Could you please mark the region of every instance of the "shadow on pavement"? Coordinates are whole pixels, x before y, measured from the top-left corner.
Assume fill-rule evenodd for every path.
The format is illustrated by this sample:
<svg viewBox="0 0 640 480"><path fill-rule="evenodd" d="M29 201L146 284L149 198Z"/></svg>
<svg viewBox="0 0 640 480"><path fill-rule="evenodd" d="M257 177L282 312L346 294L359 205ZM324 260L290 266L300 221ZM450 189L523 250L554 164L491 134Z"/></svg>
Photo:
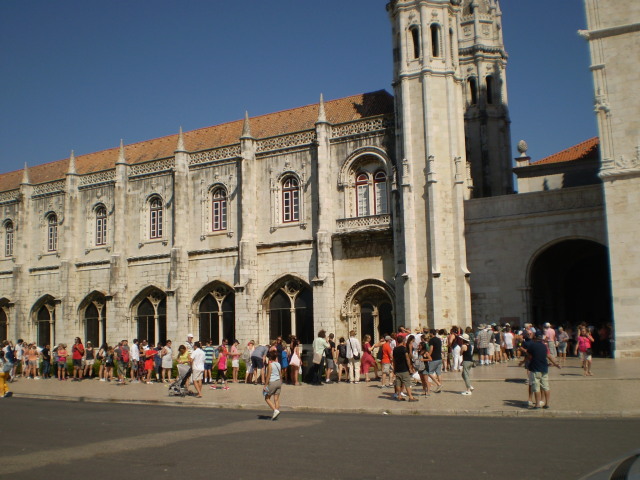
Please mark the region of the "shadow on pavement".
<svg viewBox="0 0 640 480"><path fill-rule="evenodd" d="M527 401L517 400L504 400L504 405L507 406L517 408L528 409L528 403Z"/></svg>

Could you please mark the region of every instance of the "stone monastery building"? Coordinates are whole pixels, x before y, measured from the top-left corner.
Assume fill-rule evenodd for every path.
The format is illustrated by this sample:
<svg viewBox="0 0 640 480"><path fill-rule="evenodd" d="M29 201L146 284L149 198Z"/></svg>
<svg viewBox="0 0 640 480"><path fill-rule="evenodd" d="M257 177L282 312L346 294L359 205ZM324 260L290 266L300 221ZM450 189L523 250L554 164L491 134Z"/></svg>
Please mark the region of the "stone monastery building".
<svg viewBox="0 0 640 480"><path fill-rule="evenodd" d="M400 325L443 328L493 323L614 324L617 356L640 355L640 166L640 105L634 84L640 76L640 3L633 0L585 0L589 28L581 33L590 44L600 136L538 161L529 159L523 141L513 169L501 11L498 0L393 0L388 5L393 45L394 93L372 92L251 118L31 167L0 175L0 339L22 337L42 344L71 341L76 335L99 344L137 337L155 341L184 338L188 332L217 343L224 337L262 341L294 333L307 344L321 328L342 335L352 328L376 338Z"/></svg>

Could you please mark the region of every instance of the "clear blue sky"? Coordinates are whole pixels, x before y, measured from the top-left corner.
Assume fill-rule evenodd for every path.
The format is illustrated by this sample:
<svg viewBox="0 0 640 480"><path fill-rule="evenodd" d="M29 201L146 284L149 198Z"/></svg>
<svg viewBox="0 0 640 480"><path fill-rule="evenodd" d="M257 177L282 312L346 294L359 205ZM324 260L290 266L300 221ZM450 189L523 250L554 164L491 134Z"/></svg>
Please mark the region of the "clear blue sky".
<svg viewBox="0 0 640 480"><path fill-rule="evenodd" d="M0 173L23 168L24 161L31 165L67 158L72 148L79 155L117 146L121 138L131 143L176 133L181 125L186 131L239 119L246 109L253 116L317 102L321 91L327 100L380 89L391 91L391 34L384 0L325 0L321 2L297 0L232 1L118 0L88 2L84 0L0 1L0 92ZM529 144L529 154L536 160L598 134L592 108L593 95L587 44L575 32L585 26L583 0L501 0L506 48L510 56L507 74L514 155L516 142L523 137Z"/></svg>

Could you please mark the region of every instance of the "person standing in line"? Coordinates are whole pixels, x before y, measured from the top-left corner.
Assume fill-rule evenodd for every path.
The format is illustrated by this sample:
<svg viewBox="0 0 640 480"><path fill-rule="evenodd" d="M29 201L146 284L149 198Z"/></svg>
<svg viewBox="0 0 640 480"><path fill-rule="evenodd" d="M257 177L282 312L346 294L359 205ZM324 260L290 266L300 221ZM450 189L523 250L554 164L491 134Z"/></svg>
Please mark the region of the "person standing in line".
<svg viewBox="0 0 640 480"><path fill-rule="evenodd" d="M480 359L480 365L490 365L489 354L489 348L492 340L491 336L490 327L485 326L481 324L481 329L477 336L478 342L478 347Z"/></svg>
<svg viewBox="0 0 640 480"><path fill-rule="evenodd" d="M98 376L100 381L106 381L105 379L106 365L106 361L108 346L105 342L99 349L97 354L97 358L100 362L99 372Z"/></svg>
<svg viewBox="0 0 640 480"><path fill-rule="evenodd" d="M329 346L325 350L325 362L326 366L325 375L325 382L330 384L331 380L331 375L335 368L336 345L334 339L335 338L333 333L331 333L328 338L329 338L328 342Z"/></svg>
<svg viewBox="0 0 640 480"><path fill-rule="evenodd" d="M87 341L85 349L85 364L83 376L90 379L94 378L93 366L95 362L95 350L90 341ZM44 349L43 354L44 356Z"/></svg>
<svg viewBox="0 0 640 480"><path fill-rule="evenodd" d="M227 376L226 372L227 368L229 351L227 347L228 347L228 339L224 338L218 350L219 354L218 359L218 366L216 379L216 383L222 383L222 388L228 391L229 387L227 385Z"/></svg>
<svg viewBox="0 0 640 480"><path fill-rule="evenodd" d="M557 338L555 330L552 327L548 322L544 324L543 333L544 331L544 338L547 345L550 353L553 357L557 357Z"/></svg>
<svg viewBox="0 0 640 480"><path fill-rule="evenodd" d="M255 342L252 340L250 340L242 354L242 359L244 360L246 369L245 373L245 377L244 384L252 383L253 371L253 367L251 363L251 356L255 347Z"/></svg>
<svg viewBox="0 0 640 480"><path fill-rule="evenodd" d="M311 373L311 383L314 385L322 385L322 378L321 380L323 362L324 358L325 350L330 347L329 343L326 340L326 334L325 330L320 330L317 337L313 342L312 347L313 355Z"/></svg>
<svg viewBox="0 0 640 480"><path fill-rule="evenodd" d="M473 346L471 342L468 334L464 333L460 337L463 342L461 349L462 355L462 377L465 383L466 387L466 391L462 392L463 395L471 395L474 388L471 384L470 377L470 372L473 365Z"/></svg>
<svg viewBox="0 0 640 480"><path fill-rule="evenodd" d="M346 356L347 352L347 348L345 338L340 336L339 343L336 348L337 352L337 357L338 365L337 363L338 375L338 382L339 384L342 380L343 373L348 382L348 364L349 362Z"/></svg>
<svg viewBox="0 0 640 480"><path fill-rule="evenodd" d="M416 364L416 368L420 377L423 390L423 395L426 397L430 396L430 387L428 375L428 365L431 360L428 347L425 341L421 341L417 349L418 357ZM426 338L423 334L422 339Z"/></svg>
<svg viewBox="0 0 640 480"><path fill-rule="evenodd" d="M205 358L205 354L201 347L200 342L195 342L193 346L194 348L190 355L192 370L192 376L191 376L193 384L197 392L196 398L202 398L202 386L204 367Z"/></svg>
<svg viewBox="0 0 640 480"><path fill-rule="evenodd" d="M172 353L172 340L167 340L163 348L161 353L162 357L162 381L165 383L170 383L172 379L173 358Z"/></svg>
<svg viewBox="0 0 640 480"><path fill-rule="evenodd" d="M555 358L548 351L547 347L544 342L545 336L543 332L537 332L535 340L528 342L525 347L529 356L529 363L528 367L529 373L529 383L535 399L534 409L542 408L546 409L550 408L550 389L548 377L548 367L550 363L560 369L560 365L556 363Z"/></svg>
<svg viewBox="0 0 640 480"><path fill-rule="evenodd" d="M238 340L234 340L230 350L230 355L232 363L232 382L235 384L239 383L238 376L239 370L239 366L240 358L241 354L238 348L239 344ZM285 352L286 355L286 349Z"/></svg>
<svg viewBox="0 0 640 480"><path fill-rule="evenodd" d="M558 327L558 356L561 364L566 364L566 355L568 344L569 336L563 327Z"/></svg>
<svg viewBox="0 0 640 480"><path fill-rule="evenodd" d="M26 376L26 364L24 363L25 359L24 350L24 339L18 339L18 341L14 347L13 351L14 353L14 360L15 358L14 364L17 370L17 365L21 365L21 376ZM15 372L13 376L14 380L17 375Z"/></svg>
<svg viewBox="0 0 640 480"><path fill-rule="evenodd" d="M352 329L349 333L349 337L347 341L347 358L349 361L349 381L356 384L359 383L360 375L360 367L363 350L359 340L356 337L356 332Z"/></svg>
<svg viewBox="0 0 640 480"><path fill-rule="evenodd" d="M361 368L360 373L364 374L365 382L370 382L370 378L369 373L371 367L373 367L376 380L380 378L378 370L376 361L373 355L373 348L371 342L371 335L366 334L363 339L363 345L362 343L363 350L361 362Z"/></svg>
<svg viewBox="0 0 640 480"><path fill-rule="evenodd" d="M50 345L46 344L41 352L42 358L42 379L49 379L51 375L51 352Z"/></svg>
<svg viewBox="0 0 640 480"><path fill-rule="evenodd" d="M584 371L584 376L592 376L591 368L592 360L592 347L594 340L592 335L586 326L580 326L575 349L575 355L579 354Z"/></svg>
<svg viewBox="0 0 640 480"><path fill-rule="evenodd" d="M381 388L388 387L388 388L392 387L392 378L393 374L392 369L392 359L393 349L391 348L392 336L386 335L383 344L379 347L382 352L381 357L382 379L382 383Z"/></svg>
<svg viewBox="0 0 640 480"><path fill-rule="evenodd" d="M435 393L440 393L442 390L442 344L442 340L437 334L436 330L432 329L430 332L430 337L428 341L430 360L428 364L428 374L431 379L436 384Z"/></svg>
<svg viewBox="0 0 640 480"><path fill-rule="evenodd" d="M270 351L268 354L269 361L266 374L267 382L263 389L263 394L266 402L273 411L272 420L276 420L280 414L280 397L282 385L281 368L282 368L278 361L278 351Z"/></svg>
<svg viewBox="0 0 640 480"><path fill-rule="evenodd" d="M290 368L289 377L289 381L294 387L299 385L298 373L300 368L301 363L299 343L295 335L291 335L290 337L289 356L290 354L289 362Z"/></svg>
<svg viewBox="0 0 640 480"><path fill-rule="evenodd" d="M394 398L397 400L403 400L402 394L404 388L410 402L416 402L419 400L413 396L411 390L411 376L414 371L413 365L406 347L406 336L399 336L397 339L398 346L393 350L393 367L395 374L395 389Z"/></svg>
<svg viewBox="0 0 640 480"><path fill-rule="evenodd" d="M265 345L256 345L252 353L251 358L251 364L252 364L254 380L253 383L256 384L260 381L260 384L265 384L265 379L264 364L267 354L269 350L269 347Z"/></svg>
<svg viewBox="0 0 640 480"><path fill-rule="evenodd" d="M130 349L131 364L130 375L130 379L131 383L139 383L138 376L139 378L138 372L140 360L140 354L139 339L135 338L132 342Z"/></svg>
<svg viewBox="0 0 640 480"><path fill-rule="evenodd" d="M213 361L215 352L215 348L213 346L213 342L210 338L209 340L207 340L203 349L205 356L205 360L203 378L203 384L212 384L212 375Z"/></svg>
<svg viewBox="0 0 640 480"><path fill-rule="evenodd" d="M117 381L119 385L126 385L126 377L127 369L130 359L130 352L129 348L127 344L127 340L123 340L118 343L117 347L114 351L116 357L117 363L116 368L116 372L118 379Z"/></svg>
<svg viewBox="0 0 640 480"><path fill-rule="evenodd" d="M76 337L73 344L72 349L73 373L72 381L81 381L83 372L82 365L82 361L84 354L84 347L81 341L80 337Z"/></svg>
<svg viewBox="0 0 640 480"><path fill-rule="evenodd" d="M504 345L505 353L507 360L512 360L515 358L514 353L514 341L515 339L510 326L507 326L503 335L503 341ZM470 343L473 345L473 342Z"/></svg>
<svg viewBox="0 0 640 480"><path fill-rule="evenodd" d="M67 379L67 357L66 344L60 344L57 351L58 357L58 379L62 381Z"/></svg>
<svg viewBox="0 0 640 480"><path fill-rule="evenodd" d="M194 343L193 341L194 337L192 333L189 333L186 340L185 345L189 354L194 350Z"/></svg>

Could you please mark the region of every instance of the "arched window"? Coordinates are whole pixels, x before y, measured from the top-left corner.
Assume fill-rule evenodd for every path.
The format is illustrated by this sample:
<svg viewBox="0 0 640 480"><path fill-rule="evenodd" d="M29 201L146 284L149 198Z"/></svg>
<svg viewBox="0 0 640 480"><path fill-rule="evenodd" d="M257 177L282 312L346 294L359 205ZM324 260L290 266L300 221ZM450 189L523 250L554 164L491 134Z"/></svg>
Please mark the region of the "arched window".
<svg viewBox="0 0 640 480"><path fill-rule="evenodd" d="M149 233L151 239L158 239L163 237L163 204L162 200L158 197L153 197L150 202L150 235Z"/></svg>
<svg viewBox="0 0 640 480"><path fill-rule="evenodd" d="M374 180L375 214L379 215L388 213L388 204L387 179L386 175L383 171L379 171L375 173Z"/></svg>
<svg viewBox="0 0 640 480"><path fill-rule="evenodd" d="M364 216L368 216L370 214L369 203L369 176L365 173L359 173L356 177L356 187L357 205L357 209L356 216L360 217Z"/></svg>
<svg viewBox="0 0 640 480"><path fill-rule="evenodd" d="M487 104L493 104L494 102L494 81L493 77L490 75L486 77L486 92Z"/></svg>
<svg viewBox="0 0 640 480"><path fill-rule="evenodd" d="M469 97L471 105L476 105L478 96L477 93L477 81L475 77L469 77L468 80Z"/></svg>
<svg viewBox="0 0 640 480"><path fill-rule="evenodd" d="M282 209L283 215L282 219L283 223L295 222L299 221L300 199L300 192L298 180L292 176L288 176L283 180L282 189Z"/></svg>
<svg viewBox="0 0 640 480"><path fill-rule="evenodd" d="M55 308L51 305L44 305L38 310L36 319L37 335L37 344L43 347L51 344L53 325L55 321Z"/></svg>
<svg viewBox="0 0 640 480"><path fill-rule="evenodd" d="M222 231L227 229L227 198L226 189L219 187L212 191L212 231Z"/></svg>
<svg viewBox="0 0 640 480"><path fill-rule="evenodd" d="M420 34L418 26L414 25L409 30L411 37L413 48L413 59L419 59L421 54L420 49Z"/></svg>
<svg viewBox="0 0 640 480"><path fill-rule="evenodd" d="M95 226L96 230L95 235L95 242L96 246L106 245L107 241L107 212L105 206L100 206L95 210L96 221Z"/></svg>
<svg viewBox="0 0 640 480"><path fill-rule="evenodd" d="M58 240L58 223L56 214L53 213L48 216L47 221L48 224L47 229L47 249L49 252L53 252L57 250Z"/></svg>
<svg viewBox="0 0 640 480"><path fill-rule="evenodd" d="M435 58L440 56L440 26L437 24L432 24L430 27L431 36L432 56Z"/></svg>
<svg viewBox="0 0 640 480"><path fill-rule="evenodd" d="M14 234L14 227L12 221L5 222L5 257L9 257L13 256Z"/></svg>

